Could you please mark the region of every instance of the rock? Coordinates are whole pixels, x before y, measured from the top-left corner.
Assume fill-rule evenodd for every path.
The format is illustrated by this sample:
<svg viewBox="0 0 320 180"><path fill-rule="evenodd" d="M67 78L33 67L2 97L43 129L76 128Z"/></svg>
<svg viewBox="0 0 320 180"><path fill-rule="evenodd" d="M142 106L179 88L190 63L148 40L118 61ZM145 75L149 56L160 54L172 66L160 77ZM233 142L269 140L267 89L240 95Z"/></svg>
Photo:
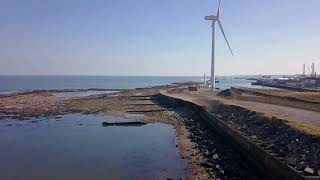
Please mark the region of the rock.
<svg viewBox="0 0 320 180"><path fill-rule="evenodd" d="M226 89L226 90L221 91L217 94L220 96L227 97L231 96L232 93L230 89Z"/></svg>
<svg viewBox="0 0 320 180"><path fill-rule="evenodd" d="M265 148L266 150L270 149L274 147L274 144L272 144L270 145Z"/></svg>
<svg viewBox="0 0 320 180"><path fill-rule="evenodd" d="M251 138L252 140L256 140L257 138L257 136L256 135L252 135Z"/></svg>
<svg viewBox="0 0 320 180"><path fill-rule="evenodd" d="M305 175L313 175L315 171L313 171L315 170L309 167L306 167L303 172L304 172Z"/></svg>
<svg viewBox="0 0 320 180"><path fill-rule="evenodd" d="M286 158L286 160L285 160L288 165L295 166L297 163L297 158L292 158L288 157L290 158Z"/></svg>
<svg viewBox="0 0 320 180"><path fill-rule="evenodd" d="M201 162L201 166L205 167L206 168L211 168L215 166L211 163L209 162L208 162Z"/></svg>
<svg viewBox="0 0 320 180"><path fill-rule="evenodd" d="M306 155L302 154L301 156L301 160L304 161L306 161Z"/></svg>
<svg viewBox="0 0 320 180"><path fill-rule="evenodd" d="M215 154L211 157L214 157L212 158L216 160L220 157L219 156L218 154Z"/></svg>
<svg viewBox="0 0 320 180"><path fill-rule="evenodd" d="M306 168L306 164L303 162L301 162L297 164L296 169L298 171L302 171Z"/></svg>
<svg viewBox="0 0 320 180"><path fill-rule="evenodd" d="M210 154L211 153L207 150L206 149L205 155L209 156Z"/></svg>
<svg viewBox="0 0 320 180"><path fill-rule="evenodd" d="M104 122L102 123L103 127L114 126L142 126L148 124L144 122L136 121L137 122L131 121L133 122L113 122L115 123Z"/></svg>
<svg viewBox="0 0 320 180"><path fill-rule="evenodd" d="M285 162L285 159L282 157L276 157L279 161L284 162Z"/></svg>

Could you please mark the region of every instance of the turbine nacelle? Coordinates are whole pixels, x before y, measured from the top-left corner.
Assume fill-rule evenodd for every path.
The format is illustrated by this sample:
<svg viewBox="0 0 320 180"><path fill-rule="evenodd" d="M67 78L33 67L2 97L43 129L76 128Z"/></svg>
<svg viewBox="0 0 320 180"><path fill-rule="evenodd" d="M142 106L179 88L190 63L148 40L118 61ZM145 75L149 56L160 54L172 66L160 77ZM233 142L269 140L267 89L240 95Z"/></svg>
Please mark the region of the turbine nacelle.
<svg viewBox="0 0 320 180"><path fill-rule="evenodd" d="M217 21L220 19L218 18L220 17L216 16L210 15L212 16L205 16L205 20Z"/></svg>

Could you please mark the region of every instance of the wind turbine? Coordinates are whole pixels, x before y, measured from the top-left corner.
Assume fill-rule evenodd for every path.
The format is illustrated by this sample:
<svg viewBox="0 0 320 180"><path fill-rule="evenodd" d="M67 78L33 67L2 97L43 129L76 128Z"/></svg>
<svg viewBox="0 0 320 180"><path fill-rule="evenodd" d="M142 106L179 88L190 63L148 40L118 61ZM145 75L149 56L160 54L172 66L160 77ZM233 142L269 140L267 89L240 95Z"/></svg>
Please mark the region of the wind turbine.
<svg viewBox="0 0 320 180"><path fill-rule="evenodd" d="M215 80L215 26L217 21L219 26L219 27L221 31L228 46L232 56L233 54L232 50L231 48L224 31L220 20L220 8L221 0L219 0L218 11L217 9L217 14L216 16L212 15L208 16L205 16L205 20L209 20L212 21L212 50L211 73L211 88L212 88L214 92L216 87Z"/></svg>

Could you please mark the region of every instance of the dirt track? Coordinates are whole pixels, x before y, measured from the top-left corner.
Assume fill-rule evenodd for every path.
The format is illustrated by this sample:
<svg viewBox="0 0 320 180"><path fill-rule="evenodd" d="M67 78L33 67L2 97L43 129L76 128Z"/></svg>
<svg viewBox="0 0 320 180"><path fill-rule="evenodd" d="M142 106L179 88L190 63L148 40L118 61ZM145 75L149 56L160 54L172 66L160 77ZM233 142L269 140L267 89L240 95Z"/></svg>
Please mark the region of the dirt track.
<svg viewBox="0 0 320 180"><path fill-rule="evenodd" d="M219 101L227 105L233 105L238 106L252 110L257 112L262 113L268 116L274 116L280 119L286 119L290 125L312 134L320 135L320 112L311 111L284 106L256 102L244 101L222 98L218 96L212 94L212 92L204 91L199 92L195 93L190 93L185 91L177 93L174 92L170 95L177 97L189 100L197 103L202 106L209 106L216 101Z"/></svg>
<svg viewBox="0 0 320 180"><path fill-rule="evenodd" d="M203 106L214 115L213 116L226 123L232 128L242 132L246 137L252 141L257 142L256 146L261 146L267 150L272 152L278 160L289 165L304 175L309 175L318 176L320 173L320 137L318 133L320 127L314 126L311 127L315 129L310 129L310 127L305 127L300 124L294 124L295 122L290 121L277 117L271 117L265 116L266 112L273 110L280 113L286 112L289 113L288 109L293 109L289 107L285 107L274 109L270 108L278 105L263 104L255 102L239 101L221 98L211 92L192 92L184 91L177 92L174 90L169 92L163 91L161 92L165 95L191 102L199 106ZM290 117L299 116L299 112L293 111ZM309 113L317 113L313 111Z"/></svg>

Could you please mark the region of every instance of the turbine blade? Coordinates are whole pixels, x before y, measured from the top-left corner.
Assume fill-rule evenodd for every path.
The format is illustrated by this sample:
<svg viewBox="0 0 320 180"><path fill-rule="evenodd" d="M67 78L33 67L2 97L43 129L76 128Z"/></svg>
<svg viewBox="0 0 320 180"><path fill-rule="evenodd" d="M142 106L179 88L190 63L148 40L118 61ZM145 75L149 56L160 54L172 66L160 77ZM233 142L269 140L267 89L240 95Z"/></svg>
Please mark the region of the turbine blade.
<svg viewBox="0 0 320 180"><path fill-rule="evenodd" d="M232 55L233 56L234 55L229 43L226 36L221 23L220 19L219 18L218 22L220 29L222 33L227 44Z"/></svg>
<svg viewBox="0 0 320 180"><path fill-rule="evenodd" d="M219 17L220 11L221 0L219 0L218 8L217 13L218 18Z"/></svg>

